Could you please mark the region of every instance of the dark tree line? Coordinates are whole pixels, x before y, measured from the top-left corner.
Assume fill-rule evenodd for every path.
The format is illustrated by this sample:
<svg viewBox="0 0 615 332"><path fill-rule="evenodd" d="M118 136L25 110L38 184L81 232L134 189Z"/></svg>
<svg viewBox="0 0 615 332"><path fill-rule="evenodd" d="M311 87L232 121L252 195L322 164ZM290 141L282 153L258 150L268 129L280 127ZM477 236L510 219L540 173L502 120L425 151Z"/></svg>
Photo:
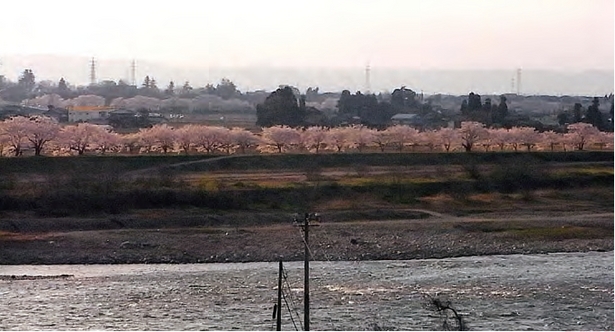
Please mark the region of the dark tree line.
<svg viewBox="0 0 615 332"><path fill-rule="evenodd" d="M314 122L314 114L321 111L305 106L305 100L308 98L312 100L316 99L318 95L318 89L309 88L304 96L290 87L284 87L272 92L263 103L257 105L257 125L265 126L276 125L302 126L323 123L332 126L347 124L361 124L375 128L381 128L390 125L392 116L399 113L410 113L425 117L435 123L442 122L442 116L435 113L430 103L424 103L417 99L417 94L413 91L404 87L396 89L388 96L381 94L364 94L357 92L353 94L348 90L343 90L337 102L337 114L333 117L324 121Z"/></svg>
<svg viewBox="0 0 615 332"><path fill-rule="evenodd" d="M590 105L585 110L581 103L575 103L572 110L563 112L558 115L558 121L560 125L564 126L569 124L582 122L591 124L602 131L613 131L613 95L605 96L610 102L610 108L608 113L603 113L600 109L600 97L594 97Z"/></svg>
<svg viewBox="0 0 615 332"><path fill-rule="evenodd" d="M209 84L202 88L193 88L188 81L179 87L171 80L166 86L161 88L158 81L152 76L146 75L139 86L132 85L123 80L105 80L98 83L85 86L71 86L64 78L60 78L58 82L52 85L37 83L35 75L31 69L24 69L17 82L11 82L4 77L0 75L0 98L7 101L16 103L45 94L57 94L64 99L74 98L80 95L89 94L104 97L107 103L118 97L131 98L140 95L162 99L172 97L186 98L191 99L205 94L216 95L225 100L235 98L244 100L246 96L239 91L234 83L225 77L216 85Z"/></svg>
<svg viewBox="0 0 615 332"><path fill-rule="evenodd" d="M473 92L470 92L467 99L463 99L460 110L461 112L462 120L481 122L489 126L512 127L513 125L510 120L506 96L502 95L500 96L500 100L498 104L494 104L490 98L486 98L483 104L481 96Z"/></svg>

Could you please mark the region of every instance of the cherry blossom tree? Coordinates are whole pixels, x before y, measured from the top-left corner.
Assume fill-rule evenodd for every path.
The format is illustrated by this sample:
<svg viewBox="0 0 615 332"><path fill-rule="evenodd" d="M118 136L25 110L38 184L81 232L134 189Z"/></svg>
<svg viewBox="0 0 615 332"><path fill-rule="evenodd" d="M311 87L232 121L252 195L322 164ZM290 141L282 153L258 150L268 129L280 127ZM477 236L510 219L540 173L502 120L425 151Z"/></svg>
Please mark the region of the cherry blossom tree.
<svg viewBox="0 0 615 332"><path fill-rule="evenodd" d="M79 106L105 106L105 98L100 96L94 95L82 95L75 98L67 100L62 101L62 107Z"/></svg>
<svg viewBox="0 0 615 332"><path fill-rule="evenodd" d="M614 142L614 137L613 132L599 132L594 138L595 143L598 145L600 150L603 150L605 147L610 146L612 147Z"/></svg>
<svg viewBox="0 0 615 332"><path fill-rule="evenodd" d="M177 135L173 128L165 124L160 125L156 125L150 128L146 129L141 132L142 137L145 141L149 142L150 147L156 150L161 150L165 154L172 150L174 146L176 139Z"/></svg>
<svg viewBox="0 0 615 332"><path fill-rule="evenodd" d="M224 127L214 126L199 126L195 136L195 146L200 149L206 151L207 154L211 154L221 147L227 133L228 129Z"/></svg>
<svg viewBox="0 0 615 332"><path fill-rule="evenodd" d="M223 151L228 155L229 155L234 152L235 148L236 148L234 139L229 128L223 127L219 127L220 129L220 134L219 132L220 138L220 144L219 149Z"/></svg>
<svg viewBox="0 0 615 332"><path fill-rule="evenodd" d="M259 150L265 152L271 151L269 148L274 148L278 153L282 153L284 150L298 142L300 138L300 133L296 130L290 127L286 126L271 126L263 129L262 134L262 138L264 142L264 145L259 145Z"/></svg>
<svg viewBox="0 0 615 332"><path fill-rule="evenodd" d="M492 144L496 145L499 149L500 151L504 151L506 146L511 143L511 137L510 132L508 129L504 128L491 128L493 129L488 129L490 140Z"/></svg>
<svg viewBox="0 0 615 332"><path fill-rule="evenodd" d="M160 103L160 107L163 108L175 110L179 109L183 110L187 110L186 111L190 109L191 101L190 99L184 98L172 97L162 100Z"/></svg>
<svg viewBox="0 0 615 332"><path fill-rule="evenodd" d="M196 137L199 131L200 126L191 124L189 125L183 126L177 129L177 134L176 138L178 147L180 150L186 154L188 154L191 149L196 145L197 141Z"/></svg>
<svg viewBox="0 0 615 332"><path fill-rule="evenodd" d="M200 95L190 101L190 111L201 110L208 110L231 111L243 111L254 110L254 106L252 106L249 102L241 100L234 98L228 99L224 99L216 95L210 94L206 94L204 95Z"/></svg>
<svg viewBox="0 0 615 332"><path fill-rule="evenodd" d="M375 132L374 130L362 125L354 125L348 128L350 133L349 137L352 142L354 147L356 147L359 152L363 152L364 149L374 142L374 138Z"/></svg>
<svg viewBox="0 0 615 332"><path fill-rule="evenodd" d="M466 152L471 152L475 144L481 140L486 139L489 134L483 123L472 121L461 122L461 126L458 131L462 142L461 144L464 148Z"/></svg>
<svg viewBox="0 0 615 332"><path fill-rule="evenodd" d="M138 95L131 98L117 98L113 100L110 104L110 106L115 107L128 109L133 110L145 109L150 110L155 110L160 108L161 104L161 100L157 98Z"/></svg>
<svg viewBox="0 0 615 332"><path fill-rule="evenodd" d="M460 144L460 137L458 131L452 128L442 128L437 131L437 142L442 145L446 152L450 152L452 146Z"/></svg>
<svg viewBox="0 0 615 332"><path fill-rule="evenodd" d="M4 124L4 122L0 122L0 157L4 156L5 147L6 149L9 145L9 139L7 135L4 132L2 128Z"/></svg>
<svg viewBox="0 0 615 332"><path fill-rule="evenodd" d="M385 130L388 134L391 139L390 142L400 153L404 147L411 144L415 144L418 140L419 136L419 132L417 129L410 127L406 125L394 125L396 126L389 127Z"/></svg>
<svg viewBox="0 0 615 332"><path fill-rule="evenodd" d="M35 152L35 156L40 156L45 145L47 143L55 138L60 130L60 127L57 121L51 118L42 116L31 116L24 122L26 134L26 138L30 143Z"/></svg>
<svg viewBox="0 0 615 332"><path fill-rule="evenodd" d="M14 156L18 156L22 155L23 150L23 146L26 142L28 133L27 132L27 122L30 121L26 118L21 116L12 117L3 121L2 125L0 127L0 136L4 136L4 139L7 143L12 151Z"/></svg>
<svg viewBox="0 0 615 332"><path fill-rule="evenodd" d="M120 139L121 144L126 151L130 154L138 153L141 149L142 147L141 142L140 133L131 133L129 134L122 135L121 134Z"/></svg>
<svg viewBox="0 0 615 332"><path fill-rule="evenodd" d="M241 128L236 127L231 129L231 136L240 152L245 155L246 150L250 148L255 147L261 142L260 138L250 131L246 130L247 129Z"/></svg>
<svg viewBox="0 0 615 332"><path fill-rule="evenodd" d="M439 146L438 142L439 134L437 130L425 130L427 131L419 132L418 137L418 143L425 146L430 150L428 151L433 151L438 144Z"/></svg>
<svg viewBox="0 0 615 332"><path fill-rule="evenodd" d="M313 126L315 127L310 127L305 130L301 132L301 140L305 148L309 151L314 151L317 155L319 151L327 145L328 132L324 127L319 127Z"/></svg>
<svg viewBox="0 0 615 332"><path fill-rule="evenodd" d="M156 140L155 136L151 134L151 128L141 128L137 134L136 132L138 139L138 145L140 148L139 152L148 153L152 152L156 144Z"/></svg>
<svg viewBox="0 0 615 332"><path fill-rule="evenodd" d="M94 149L93 145L97 138L100 135L108 131L99 125L88 123L80 123L75 125L66 126L60 130L56 141L59 146L71 150L76 151L78 155L82 155L89 149Z"/></svg>
<svg viewBox="0 0 615 332"><path fill-rule="evenodd" d="M555 132L553 131L546 131L548 132L543 132L541 136L541 142L545 143L549 148L552 153L555 149L555 146L562 143L562 141L563 135Z"/></svg>
<svg viewBox="0 0 615 332"><path fill-rule="evenodd" d="M510 131L511 135L514 142L521 145L526 146L528 153L540 140L540 136L538 132L534 128L530 127L513 127Z"/></svg>
<svg viewBox="0 0 615 332"><path fill-rule="evenodd" d="M307 101L306 106L310 107L314 107L322 111L322 110L326 110L330 111L337 110L337 104L339 99L337 98L326 98L324 101L320 102L308 102Z"/></svg>
<svg viewBox="0 0 615 332"><path fill-rule="evenodd" d="M27 106L44 107L51 105L55 107L61 107L64 101L59 94L46 94L44 95L30 99L24 101L23 104Z"/></svg>
<svg viewBox="0 0 615 332"><path fill-rule="evenodd" d="M331 129L327 133L327 148L335 151L340 152L352 146L352 142L351 135L347 127L336 127Z"/></svg>
<svg viewBox="0 0 615 332"><path fill-rule="evenodd" d="M392 140L392 135L391 137L390 133L385 130L381 130L374 133L373 139L373 143L377 145L382 153L383 152L385 151L386 147L390 145Z"/></svg>
<svg viewBox="0 0 615 332"><path fill-rule="evenodd" d="M483 147L485 152L489 152L492 146L496 144L494 142L492 139L491 135L485 135L485 137L479 140L477 144Z"/></svg>
<svg viewBox="0 0 615 332"><path fill-rule="evenodd" d="M114 132L106 128L102 128L102 129L95 137L94 145L97 152L98 150L101 154L105 154L108 151L117 151L122 145L122 140L121 136Z"/></svg>
<svg viewBox="0 0 615 332"><path fill-rule="evenodd" d="M587 144L593 140L595 136L599 135L599 130L591 124L587 123L580 123L569 124L567 127L568 134L566 134L572 144L579 150L583 150Z"/></svg>

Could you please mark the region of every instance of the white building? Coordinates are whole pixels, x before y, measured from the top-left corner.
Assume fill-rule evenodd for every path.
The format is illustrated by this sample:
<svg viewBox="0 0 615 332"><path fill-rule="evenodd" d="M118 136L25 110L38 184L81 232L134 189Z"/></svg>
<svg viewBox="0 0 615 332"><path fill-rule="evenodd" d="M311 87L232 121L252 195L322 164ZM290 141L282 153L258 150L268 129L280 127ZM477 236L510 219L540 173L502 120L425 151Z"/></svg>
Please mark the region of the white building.
<svg viewBox="0 0 615 332"><path fill-rule="evenodd" d="M115 109L111 107L95 106L74 106L68 108L68 122L88 122L107 119L110 111Z"/></svg>

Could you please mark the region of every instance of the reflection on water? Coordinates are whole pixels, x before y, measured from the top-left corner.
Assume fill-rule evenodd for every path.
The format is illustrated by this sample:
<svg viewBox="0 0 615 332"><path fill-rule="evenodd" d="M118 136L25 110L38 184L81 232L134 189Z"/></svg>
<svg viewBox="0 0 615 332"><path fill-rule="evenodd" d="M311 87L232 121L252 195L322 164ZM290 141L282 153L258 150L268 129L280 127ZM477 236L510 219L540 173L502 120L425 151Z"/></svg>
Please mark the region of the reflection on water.
<svg viewBox="0 0 615 332"><path fill-rule="evenodd" d="M376 328L406 330L441 329L438 315L425 309L424 293L450 300L473 330L585 330L590 329L613 330L613 252L472 257L403 261L311 262L311 328L317 330L372 330ZM56 276L63 274L74 275L69 278L22 280L0 279L0 330L73 330L96 329L149 330L270 330L274 328L271 314L276 298L278 262L209 264L5 266L0 267L0 275ZM292 292L284 312L283 329L294 330L291 312L297 324L302 315L303 262L287 262L288 285Z"/></svg>

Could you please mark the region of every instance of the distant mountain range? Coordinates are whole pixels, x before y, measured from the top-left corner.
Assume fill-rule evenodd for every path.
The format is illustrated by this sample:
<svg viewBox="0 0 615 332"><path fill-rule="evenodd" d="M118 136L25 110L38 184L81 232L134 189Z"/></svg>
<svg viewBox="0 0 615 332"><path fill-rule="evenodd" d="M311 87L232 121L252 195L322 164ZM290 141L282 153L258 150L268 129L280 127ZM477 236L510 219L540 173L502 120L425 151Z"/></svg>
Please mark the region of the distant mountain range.
<svg viewBox="0 0 615 332"><path fill-rule="evenodd" d="M401 86L405 86L417 92L428 94L441 94L465 95L472 91L481 94L517 93L517 76L516 67L509 70L443 70L371 67L368 86L365 68L293 68L267 67L209 68L206 63L185 67L175 66L168 64L136 60L136 82L140 85L146 75L155 78L160 88L165 88L172 79L178 88L187 80L194 87L216 84L223 78L227 78L234 82L241 91L273 90L280 85L291 85L297 87L303 92L309 87L319 87L321 92L338 92L346 88L352 92L370 90L374 92L390 91ZM519 89L522 95L559 95L603 96L614 91L614 74L612 70L593 70L568 72L548 70L529 70L522 70ZM38 81L45 80L57 81L62 77L72 85L85 85L90 83L90 64L91 58L79 56L51 55L0 55L0 74L15 82L24 69L32 69ZM101 59L96 59L96 81L122 79L131 83L131 59Z"/></svg>

